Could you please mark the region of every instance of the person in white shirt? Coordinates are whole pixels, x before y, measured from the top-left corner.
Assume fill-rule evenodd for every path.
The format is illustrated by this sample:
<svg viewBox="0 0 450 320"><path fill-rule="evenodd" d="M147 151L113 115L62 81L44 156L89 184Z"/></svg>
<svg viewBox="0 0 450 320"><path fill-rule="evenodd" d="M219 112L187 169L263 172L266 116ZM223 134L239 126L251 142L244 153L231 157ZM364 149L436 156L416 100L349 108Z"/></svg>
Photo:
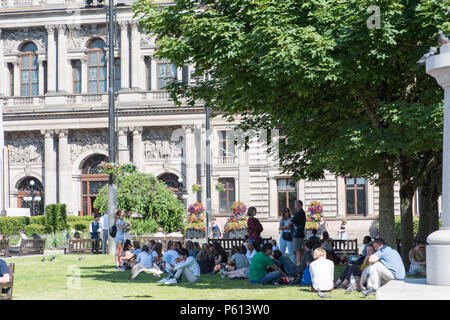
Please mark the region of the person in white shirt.
<svg viewBox="0 0 450 320"><path fill-rule="evenodd" d="M109 215L107 211L106 211L104 215L101 217L100 222L100 226L102 238L102 254L106 254L107 242L108 238L109 226Z"/></svg>
<svg viewBox="0 0 450 320"><path fill-rule="evenodd" d="M257 252L254 247L254 241L250 240L249 241L247 245L247 249L246 256L249 262L250 265L253 257Z"/></svg>
<svg viewBox="0 0 450 320"><path fill-rule="evenodd" d="M158 226L157 233L156 233L151 236L158 237L165 237L165 233L163 232L163 228L159 227Z"/></svg>
<svg viewBox="0 0 450 320"><path fill-rule="evenodd" d="M334 281L334 263L330 260L326 258L326 251L321 248L316 248L313 253L313 257L315 260L310 264L309 269L311 277L312 284L311 285L311 289L313 292L322 291L330 291L333 289Z"/></svg>
<svg viewBox="0 0 450 320"><path fill-rule="evenodd" d="M158 282L169 284L173 284L181 282L181 277L184 276L189 283L195 283L199 281L200 275L200 268L195 258L189 255L189 251L185 248L180 249L180 255L181 261L174 266L174 271L172 271L171 275L168 279L164 279Z"/></svg>

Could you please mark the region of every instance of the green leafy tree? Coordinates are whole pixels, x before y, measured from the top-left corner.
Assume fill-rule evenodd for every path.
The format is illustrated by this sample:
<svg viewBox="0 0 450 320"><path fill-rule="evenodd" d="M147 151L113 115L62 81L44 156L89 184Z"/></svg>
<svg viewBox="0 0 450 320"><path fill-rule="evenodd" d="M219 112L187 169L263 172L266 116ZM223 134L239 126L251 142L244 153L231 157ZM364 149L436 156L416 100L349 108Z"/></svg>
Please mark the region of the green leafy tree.
<svg viewBox="0 0 450 320"><path fill-rule="evenodd" d="M186 211L181 201L177 199L174 195L168 188L165 183L159 180L151 174L145 174L136 171L130 174L121 174L116 178L117 188L117 207L125 210L125 212L136 212L142 219L153 219L167 232L175 231L178 228L183 226L183 219ZM104 186L99 192L93 205L101 212L106 212L108 208L108 186Z"/></svg>
<svg viewBox="0 0 450 320"><path fill-rule="evenodd" d="M134 3L135 12L145 30L159 35L157 56L174 62L179 66L189 63L195 64L195 75L201 76L207 73L212 76L194 86L172 81L168 88L176 102L179 97L185 98L190 105L200 101L231 120L239 120L243 128L282 128L286 140L280 147L280 162L285 170L293 173L295 177L317 179L322 177L325 170L341 175L364 176L380 186L380 233L391 245L395 244L393 187L395 180L400 182L402 233L402 257L408 266L407 252L412 245L413 230L411 206L412 194L436 168L442 143L442 91L431 76L415 63L436 42L438 29L450 30L450 26L446 19L447 4L439 0L324 0L320 1L272 0L177 0L170 6L158 5L146 0L139 0ZM367 22L372 13L366 10L376 4L381 12L381 28L369 28Z"/></svg>

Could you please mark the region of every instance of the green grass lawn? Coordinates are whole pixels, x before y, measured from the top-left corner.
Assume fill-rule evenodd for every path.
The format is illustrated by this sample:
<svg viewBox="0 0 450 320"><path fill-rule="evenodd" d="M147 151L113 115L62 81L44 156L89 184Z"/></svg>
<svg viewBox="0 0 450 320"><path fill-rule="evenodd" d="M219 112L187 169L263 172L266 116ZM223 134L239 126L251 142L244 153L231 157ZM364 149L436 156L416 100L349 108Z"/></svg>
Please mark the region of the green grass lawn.
<svg viewBox="0 0 450 320"><path fill-rule="evenodd" d="M195 284L182 283L177 285L167 285L156 283L160 279L149 274L141 273L133 282L128 282L129 271L119 272L115 270L114 256L104 255L56 255L55 261L51 262L47 261L50 256L46 254L46 261L42 262L40 257L7 259L7 263L12 262L16 263L13 297L14 300L31 300L35 299L54 300L120 300L124 299L213 300L242 300L246 299L275 300L302 300L321 299L314 293L310 292L309 286L290 285L280 286L265 286L258 284L250 284L248 280L238 280L222 279L219 274L213 275L202 275L199 282ZM375 296L367 298L358 292L346 295L343 290L335 290L328 294L330 300L374 300ZM335 280L343 269L342 265L335 267ZM80 278L73 277L79 271ZM75 286L79 279L79 287ZM83 256L83 260L77 260Z"/></svg>

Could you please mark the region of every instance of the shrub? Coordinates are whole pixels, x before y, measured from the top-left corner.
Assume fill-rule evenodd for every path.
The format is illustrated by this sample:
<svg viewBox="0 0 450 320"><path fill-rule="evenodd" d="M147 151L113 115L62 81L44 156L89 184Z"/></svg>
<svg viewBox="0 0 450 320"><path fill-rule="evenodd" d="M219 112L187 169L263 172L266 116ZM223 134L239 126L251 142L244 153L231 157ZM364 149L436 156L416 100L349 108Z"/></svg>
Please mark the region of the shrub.
<svg viewBox="0 0 450 320"><path fill-rule="evenodd" d="M30 218L28 217L0 217L0 233L2 233L8 236L14 235L18 235L20 230L25 229L25 228L30 222Z"/></svg>
<svg viewBox="0 0 450 320"><path fill-rule="evenodd" d="M89 228L88 227L86 224L81 223L77 223L74 225L74 229L77 231L83 231Z"/></svg>
<svg viewBox="0 0 450 320"><path fill-rule="evenodd" d="M69 236L68 232L64 230L65 231L61 231L44 235L44 237L46 240L46 249L62 249L68 246L68 242Z"/></svg>
<svg viewBox="0 0 450 320"><path fill-rule="evenodd" d="M62 231L67 229L67 223L66 204L51 204L46 206L45 211L45 222L46 228L52 232Z"/></svg>
<svg viewBox="0 0 450 320"><path fill-rule="evenodd" d="M158 223L153 218L141 219L136 218L134 219L129 219L131 224L131 231L132 233L136 233L138 235L144 235L154 233L156 232L158 227L159 227Z"/></svg>
<svg viewBox="0 0 450 320"><path fill-rule="evenodd" d="M25 234L29 237L31 237L33 233L34 234L42 235L43 234L46 232L46 227L42 225L33 223L28 225L24 228Z"/></svg>

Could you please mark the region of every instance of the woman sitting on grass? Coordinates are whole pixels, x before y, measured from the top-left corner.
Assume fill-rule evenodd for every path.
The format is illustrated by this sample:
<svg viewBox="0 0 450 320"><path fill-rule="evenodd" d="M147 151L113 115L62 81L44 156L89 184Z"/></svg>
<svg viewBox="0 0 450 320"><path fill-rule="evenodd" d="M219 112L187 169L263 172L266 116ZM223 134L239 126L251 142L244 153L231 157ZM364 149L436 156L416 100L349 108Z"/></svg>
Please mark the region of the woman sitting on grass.
<svg viewBox="0 0 450 320"><path fill-rule="evenodd" d="M191 240L187 240L189 241L186 241L186 248L188 251L189 252L189 256L196 258L196 257L199 252L194 246L194 244Z"/></svg>
<svg viewBox="0 0 450 320"><path fill-rule="evenodd" d="M163 258L162 251L162 245L160 242L156 242L151 250L151 256L152 254L154 264L155 264L162 270L164 270L163 261L162 256Z"/></svg>
<svg viewBox="0 0 450 320"><path fill-rule="evenodd" d="M197 256L196 259L200 267L200 270L201 274L209 274L213 272L214 270L215 263L214 256L211 252L208 245L207 243L203 244L200 252Z"/></svg>
<svg viewBox="0 0 450 320"><path fill-rule="evenodd" d="M357 283L359 279L362 279L362 274L366 268L369 264L368 260L370 255L374 254L374 249L372 244L368 244L366 247L366 256L364 261L361 266L354 264L347 264L339 279L335 283L334 288L340 288L345 289L349 287L351 275L353 274ZM367 280L368 273L364 279ZM361 281L362 284L366 282Z"/></svg>
<svg viewBox="0 0 450 320"><path fill-rule="evenodd" d="M174 242L170 240L167 244L167 249L164 254L163 259L165 263L165 270L168 274L174 268L176 264L179 257L179 253L175 250L175 244Z"/></svg>
<svg viewBox="0 0 450 320"><path fill-rule="evenodd" d="M223 247L222 247L218 241L214 241L213 243L212 252L214 256L215 262L214 272L219 272L221 268L227 264L228 260L227 254Z"/></svg>
<svg viewBox="0 0 450 320"><path fill-rule="evenodd" d="M123 269L124 270L131 269L136 263L136 255L132 252L134 248L130 241L126 240L123 247L122 255L120 258L120 265Z"/></svg>
<svg viewBox="0 0 450 320"><path fill-rule="evenodd" d="M321 248L316 248L313 253L313 257L315 260L310 264L309 268L312 282L311 287L311 291L315 292L320 291L332 291L334 283L333 284L334 274L334 263L330 260L326 258L326 251Z"/></svg>

